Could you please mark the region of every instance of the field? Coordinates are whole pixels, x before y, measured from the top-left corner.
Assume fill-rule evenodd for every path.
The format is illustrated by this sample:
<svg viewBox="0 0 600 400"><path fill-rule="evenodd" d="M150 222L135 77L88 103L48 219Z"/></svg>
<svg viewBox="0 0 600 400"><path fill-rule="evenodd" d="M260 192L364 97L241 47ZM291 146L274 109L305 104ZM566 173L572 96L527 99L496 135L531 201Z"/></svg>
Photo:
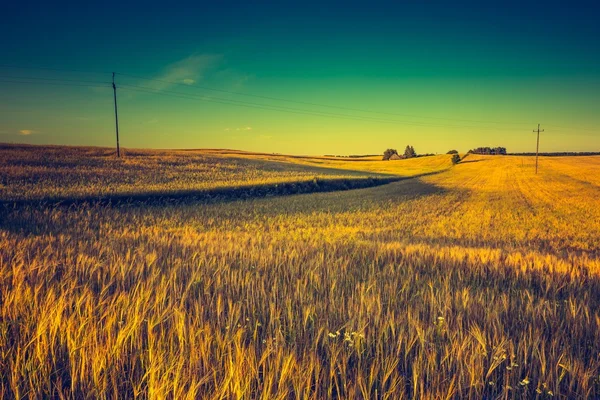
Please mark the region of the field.
<svg viewBox="0 0 600 400"><path fill-rule="evenodd" d="M197 196L246 193L250 189L264 188L274 189L280 184L287 184L288 192L292 184L301 185L317 180L338 188L334 183L344 181L346 186L372 180L385 182L398 177L407 177L440 171L451 165L448 157L442 156L411 160L407 163L385 163L361 160L354 162L321 157L296 157L221 150L185 151L127 150L127 157L115 160L112 149L94 148L42 147L37 149L30 146L0 145L0 201L54 201L91 200L100 198L114 199Z"/></svg>
<svg viewBox="0 0 600 400"><path fill-rule="evenodd" d="M2 210L0 216L0 391L4 398L245 398L278 399L296 398L433 399L600 398L600 157L541 157L539 175L534 174L534 157L470 155L453 167L448 155L396 161L350 160L321 157L304 158L223 151L133 152L118 162L104 149L26 148L6 146L0 162ZM362 189L280 196L188 202L159 201L106 204L84 200L65 205L43 202L49 199L86 198L114 193L175 193L235 186L249 189L256 184L278 184L317 179L411 178Z"/></svg>

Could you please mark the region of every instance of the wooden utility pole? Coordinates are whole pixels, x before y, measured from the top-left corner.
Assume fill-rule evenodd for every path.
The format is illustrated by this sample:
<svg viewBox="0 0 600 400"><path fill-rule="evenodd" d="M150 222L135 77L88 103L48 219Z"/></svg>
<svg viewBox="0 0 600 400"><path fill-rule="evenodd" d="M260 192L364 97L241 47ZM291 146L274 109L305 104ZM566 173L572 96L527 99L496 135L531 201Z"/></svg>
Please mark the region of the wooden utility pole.
<svg viewBox="0 0 600 400"><path fill-rule="evenodd" d="M536 175L538 172L538 165L539 147L539 142L540 132L544 132L544 129L540 130L540 125L538 122L538 126L537 130L533 130L534 133L537 132L537 137L536 156Z"/></svg>
<svg viewBox="0 0 600 400"><path fill-rule="evenodd" d="M115 83L115 74L113 71L112 76L112 82L114 97L115 120L116 128L116 139L117 157L121 158L120 157L119 133L118 115L117 106L116 86Z"/></svg>

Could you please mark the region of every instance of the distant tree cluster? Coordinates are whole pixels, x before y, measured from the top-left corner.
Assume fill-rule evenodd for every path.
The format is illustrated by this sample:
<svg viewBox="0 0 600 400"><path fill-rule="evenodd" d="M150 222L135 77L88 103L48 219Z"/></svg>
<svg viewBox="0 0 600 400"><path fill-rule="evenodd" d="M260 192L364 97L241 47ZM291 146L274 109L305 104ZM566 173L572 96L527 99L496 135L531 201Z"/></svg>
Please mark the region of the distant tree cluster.
<svg viewBox="0 0 600 400"><path fill-rule="evenodd" d="M410 158L417 157L417 155L413 147L414 146L407 145L404 154L404 158Z"/></svg>
<svg viewBox="0 0 600 400"><path fill-rule="evenodd" d="M394 155L398 156L398 153L396 149L386 149L384 152L383 156L383 160L388 160Z"/></svg>
<svg viewBox="0 0 600 400"><path fill-rule="evenodd" d="M492 148L488 147L477 147L479 148L469 150L469 152L467 153L473 154L494 155L506 155L507 153L506 148L504 147L496 147Z"/></svg>
<svg viewBox="0 0 600 400"><path fill-rule="evenodd" d="M450 150L445 154L458 154L458 151L456 150Z"/></svg>
<svg viewBox="0 0 600 400"><path fill-rule="evenodd" d="M410 158L419 157L418 156L413 146L407 145L403 154L399 155L398 151L395 149L386 149L383 155L383 160L406 159Z"/></svg>

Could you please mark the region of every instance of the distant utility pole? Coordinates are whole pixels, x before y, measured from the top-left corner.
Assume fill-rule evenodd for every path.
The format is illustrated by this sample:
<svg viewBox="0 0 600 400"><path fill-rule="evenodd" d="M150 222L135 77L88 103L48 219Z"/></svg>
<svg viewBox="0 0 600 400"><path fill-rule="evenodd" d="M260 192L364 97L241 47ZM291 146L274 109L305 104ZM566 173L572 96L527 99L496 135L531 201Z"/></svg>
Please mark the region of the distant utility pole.
<svg viewBox="0 0 600 400"><path fill-rule="evenodd" d="M538 126L537 130L533 130L534 133L537 132L537 137L536 156L536 175L538 172L538 165L539 147L539 142L540 132L544 132L544 129L540 130L540 125L538 122Z"/></svg>
<svg viewBox="0 0 600 400"><path fill-rule="evenodd" d="M117 98L116 91L115 78L115 74L113 71L112 76L112 84L114 96L115 121L116 127L116 139L117 157L121 158L120 157L119 133L118 115L117 106Z"/></svg>

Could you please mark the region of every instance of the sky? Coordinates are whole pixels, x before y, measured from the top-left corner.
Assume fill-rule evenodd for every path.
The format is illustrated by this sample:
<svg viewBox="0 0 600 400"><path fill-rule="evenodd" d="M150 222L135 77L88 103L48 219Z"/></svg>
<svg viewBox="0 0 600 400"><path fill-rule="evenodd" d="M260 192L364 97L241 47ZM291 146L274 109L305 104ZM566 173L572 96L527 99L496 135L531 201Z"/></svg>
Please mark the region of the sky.
<svg viewBox="0 0 600 400"><path fill-rule="evenodd" d="M3 5L0 21L0 142L108 146L115 145L115 128L112 71L116 81L121 146L132 148L223 148L294 154L380 154L387 148L401 149L410 144L420 153L443 153L453 148L462 152L480 146L505 146L509 152L535 152L535 128L541 123L540 151L600 151L600 26L597 22L600 6L592 2L435 1L379 2L267 2L197 1L192 3L136 2L69 3L60 2L13 2Z"/></svg>

